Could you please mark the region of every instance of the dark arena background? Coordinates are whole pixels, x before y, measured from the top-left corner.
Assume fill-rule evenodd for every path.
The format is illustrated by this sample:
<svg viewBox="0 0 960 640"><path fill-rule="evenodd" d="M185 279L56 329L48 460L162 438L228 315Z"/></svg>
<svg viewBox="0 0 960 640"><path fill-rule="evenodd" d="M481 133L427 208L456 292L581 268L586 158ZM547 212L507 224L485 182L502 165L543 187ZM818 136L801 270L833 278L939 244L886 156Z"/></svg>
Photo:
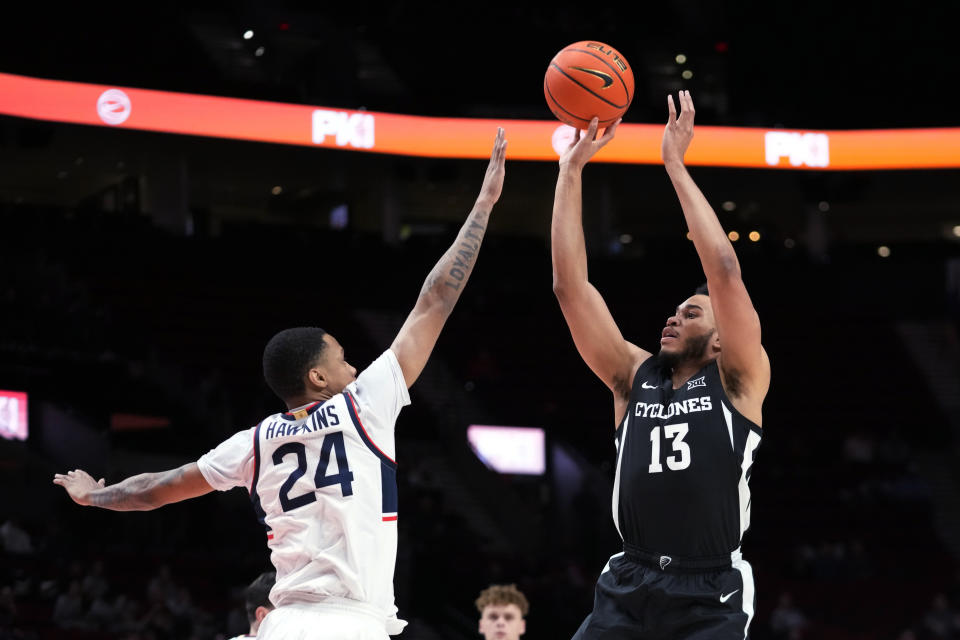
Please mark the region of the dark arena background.
<svg viewBox="0 0 960 640"><path fill-rule="evenodd" d="M361 370L389 345L429 270L451 241L477 196L486 163L257 142L0 116L0 387L9 423L13 406L28 406L26 439L0 439L0 640L223 639L246 631L241 589L270 565L263 531L244 492L219 493L145 513L116 513L76 506L52 480L54 473L80 467L108 481L191 462L232 434L283 408L261 380L260 357L268 337L287 326L321 326L333 334ZM757 604L751 638L840 640L954 638L960 634L960 500L957 450L960 407L960 163L936 169L690 168L735 244L774 370L753 477L752 524L742 547L756 574ZM637 89L624 123L663 124L666 94L689 88L697 105L697 125L816 131L960 127L956 101L955 4L857 8L841 3L649 3L639 7L392 3L381 5L249 1L96 8L4 7L0 72L44 79L376 112L496 120L511 134L510 120L552 120L541 86L552 55L571 42L591 38L616 46L633 65ZM400 503L396 598L409 640L478 638L474 597L490 583L516 583L532 602L525 639L569 638L592 607L593 586L607 558L621 549L610 515L614 452L610 393L579 358L552 292L549 232L557 162L511 160L509 146L505 184L474 273L397 425ZM672 188L661 165L592 163L584 171L584 221L592 281L604 296L627 339L653 350L666 317L704 280ZM533 427L545 432L543 474L500 473L481 462L466 439L469 425Z"/></svg>

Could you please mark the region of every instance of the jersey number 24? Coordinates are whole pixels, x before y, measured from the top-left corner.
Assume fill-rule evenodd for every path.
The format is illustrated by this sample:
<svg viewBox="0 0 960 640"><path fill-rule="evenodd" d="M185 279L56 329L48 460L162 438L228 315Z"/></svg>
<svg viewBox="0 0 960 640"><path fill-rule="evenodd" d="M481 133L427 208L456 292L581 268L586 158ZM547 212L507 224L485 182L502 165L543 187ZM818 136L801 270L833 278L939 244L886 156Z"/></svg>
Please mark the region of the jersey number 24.
<svg viewBox="0 0 960 640"><path fill-rule="evenodd" d="M352 484L354 476L349 467L342 432L327 433L322 442L319 459L314 477L314 482L317 489L338 484L344 497L353 495ZM306 474L308 468L306 448L302 442L289 442L277 448L271 457L275 465L281 464L286 456L295 455L297 459L297 466L280 488L279 497L282 509L285 513L316 501L316 494L312 491L293 497L289 496L290 491L298 480ZM337 474L327 475L331 453L335 454L337 465Z"/></svg>

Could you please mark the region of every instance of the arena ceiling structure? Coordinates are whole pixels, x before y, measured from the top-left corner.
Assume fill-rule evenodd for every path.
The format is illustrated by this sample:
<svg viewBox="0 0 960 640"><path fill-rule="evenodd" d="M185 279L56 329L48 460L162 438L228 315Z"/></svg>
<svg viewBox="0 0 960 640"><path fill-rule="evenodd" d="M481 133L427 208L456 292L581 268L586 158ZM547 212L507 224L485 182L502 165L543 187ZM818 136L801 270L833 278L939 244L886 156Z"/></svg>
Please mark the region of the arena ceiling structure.
<svg viewBox="0 0 960 640"><path fill-rule="evenodd" d="M542 92L542 75L553 53L573 41L591 38L612 43L626 55L635 69L636 92L625 122L660 123L665 117L664 96L683 87L693 91L700 125L826 130L957 127L950 80L955 76L948 25L956 19L957 7L932 6L895 14L824 2L775 4L694 2L590 8L562 5L546 9L525 3L504 7L397 2L381 5L250 2L231 5L200 2L62 12L33 7L11 12L0 48L0 72L50 79L308 105L443 117L551 120ZM154 175L154 193L172 183L186 190L181 199L219 219L299 220L348 200L361 227L376 228L378 202L363 201L364 186L387 175L398 182L401 202L425 193L428 203L413 206L411 220L433 222L459 218L463 194L472 191L481 165L473 161L409 159L67 125L3 117L0 198L8 202L74 206L139 175ZM767 229L781 241L821 233L810 226L825 225L837 242L954 242L960 229L955 169L847 172L719 169L698 170L713 203L734 225ZM676 234L677 226L650 223L645 212L672 210L672 194L655 166L604 168L610 223L605 233L616 236ZM505 231L543 236L543 215L529 212L541 195L548 209L554 171L553 163L524 163L515 169L517 212ZM187 186L173 175L189 175Z"/></svg>

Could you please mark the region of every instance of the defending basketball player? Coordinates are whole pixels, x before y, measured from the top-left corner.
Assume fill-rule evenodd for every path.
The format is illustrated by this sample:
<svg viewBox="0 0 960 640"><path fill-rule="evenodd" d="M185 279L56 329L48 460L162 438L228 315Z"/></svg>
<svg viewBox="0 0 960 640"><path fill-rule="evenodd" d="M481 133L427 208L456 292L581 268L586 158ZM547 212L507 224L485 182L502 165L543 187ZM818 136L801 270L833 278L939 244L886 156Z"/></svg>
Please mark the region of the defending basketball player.
<svg viewBox="0 0 960 640"><path fill-rule="evenodd" d="M500 197L503 183L506 142L503 130L499 129L478 199L455 240L427 276L414 307L388 349L357 377L357 370L347 362L343 348L332 336L317 328L288 329L275 335L264 348L264 379L289 410L267 417L257 426L237 433L195 462L170 471L137 475L109 487L79 469L55 476L54 483L63 486L77 504L116 510L147 510L220 490L242 487L248 490L255 510L264 524L277 580L269 598L277 607L264 618L257 637L262 640L380 640L401 632L406 623L397 618L393 590L398 514L394 428L400 410L410 402L407 390L419 376L474 267L493 207Z"/></svg>
<svg viewBox="0 0 960 640"><path fill-rule="evenodd" d="M656 355L624 339L598 290L589 282L581 213L581 172L586 163L615 136L617 122L597 140L597 120L561 156L551 230L555 293L580 355L613 394L617 461L613 498L613 520L623 540L623 552L613 555L596 583L594 608L575 635L575 640L642 638L646 640L744 640L753 616L755 597L751 566L741 558L740 543L750 523L749 475L761 434L761 408L771 380L769 362L761 343L760 323L742 279L737 256L715 214L683 164L693 136L694 106L688 91L679 93L680 116L668 96L669 119L662 138L662 159L679 201L709 287L682 301L667 319Z"/></svg>

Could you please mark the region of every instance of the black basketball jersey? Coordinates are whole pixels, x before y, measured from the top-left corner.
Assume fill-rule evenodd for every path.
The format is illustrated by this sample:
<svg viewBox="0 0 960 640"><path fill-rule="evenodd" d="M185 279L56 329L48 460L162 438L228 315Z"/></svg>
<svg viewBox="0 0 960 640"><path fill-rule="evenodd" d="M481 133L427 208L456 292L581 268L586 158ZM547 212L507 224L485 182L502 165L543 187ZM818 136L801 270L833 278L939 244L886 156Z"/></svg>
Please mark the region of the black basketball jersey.
<svg viewBox="0 0 960 640"><path fill-rule="evenodd" d="M716 360L707 365L674 391L669 371L662 368L655 357L651 357L640 366L634 379L627 412L616 433L617 463L613 496L613 513L615 524L626 545L677 558L707 558L739 553L740 541L750 522L750 492L748 484L755 453L761 439L762 429L737 412L723 390Z"/></svg>

